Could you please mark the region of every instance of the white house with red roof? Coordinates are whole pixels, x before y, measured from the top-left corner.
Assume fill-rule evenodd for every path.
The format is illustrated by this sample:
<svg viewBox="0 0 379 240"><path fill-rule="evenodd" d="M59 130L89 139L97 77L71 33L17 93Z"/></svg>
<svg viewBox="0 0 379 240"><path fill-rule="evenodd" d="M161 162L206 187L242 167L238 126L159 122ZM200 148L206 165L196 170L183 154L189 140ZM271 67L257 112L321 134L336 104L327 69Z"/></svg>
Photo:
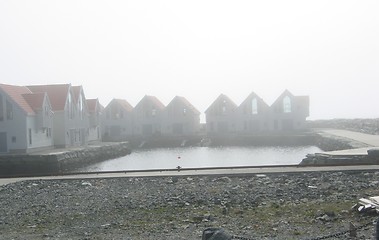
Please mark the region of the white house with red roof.
<svg viewBox="0 0 379 240"><path fill-rule="evenodd" d="M133 108L126 100L122 99L112 99L112 101L104 108L102 118L102 128L104 140L109 141L113 141L128 140L133 134L133 118L132 111L133 113Z"/></svg>
<svg viewBox="0 0 379 240"><path fill-rule="evenodd" d="M39 150L53 148L54 144L52 131L53 125L53 118L51 102L48 96L45 92L34 93L28 88L23 86L19 86L0 84L0 153L27 153Z"/></svg>
<svg viewBox="0 0 379 240"><path fill-rule="evenodd" d="M89 124L88 113L84 94L81 86L76 87L72 87L71 84L55 84L51 85L40 85L26 86L32 93L47 93L50 100L53 112L53 129L54 143L55 147L82 146L88 144Z"/></svg>

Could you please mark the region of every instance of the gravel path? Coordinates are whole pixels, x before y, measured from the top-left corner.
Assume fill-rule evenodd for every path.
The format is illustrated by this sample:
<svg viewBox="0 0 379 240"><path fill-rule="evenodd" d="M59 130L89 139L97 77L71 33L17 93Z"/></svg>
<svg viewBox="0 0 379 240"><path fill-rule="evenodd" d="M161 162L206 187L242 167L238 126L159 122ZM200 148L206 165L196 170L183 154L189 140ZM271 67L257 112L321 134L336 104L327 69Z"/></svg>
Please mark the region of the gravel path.
<svg viewBox="0 0 379 240"><path fill-rule="evenodd" d="M310 239L349 229L350 221L358 226L375 221L378 216L360 213L350 209L360 198L379 195L379 172L315 172L309 173L226 176L161 177L72 180L54 180L28 181L13 183L0 187L0 239L169 239L201 239L202 231L208 227L221 227L230 234L255 239ZM367 228L358 231L358 239L374 239L374 225L370 224ZM346 235L341 239L350 239Z"/></svg>

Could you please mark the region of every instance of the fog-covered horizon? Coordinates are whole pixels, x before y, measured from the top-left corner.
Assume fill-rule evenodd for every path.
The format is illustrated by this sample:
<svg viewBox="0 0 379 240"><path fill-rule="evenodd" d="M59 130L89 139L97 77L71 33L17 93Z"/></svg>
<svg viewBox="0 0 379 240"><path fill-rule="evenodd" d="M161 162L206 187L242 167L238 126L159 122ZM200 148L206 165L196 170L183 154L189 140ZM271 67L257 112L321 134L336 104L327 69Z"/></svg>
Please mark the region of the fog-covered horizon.
<svg viewBox="0 0 379 240"><path fill-rule="evenodd" d="M361 1L342 0L330 1L325 0L315 1L221 1L187 1L98 1L6 0L0 2L0 83L18 85L69 83L83 86L87 98L98 98L104 107L114 98L126 99L133 107L146 95L154 95L166 105L177 95L186 97L202 114L220 94L227 94L238 106L252 91L257 94L270 106L286 88L295 95L310 97L310 119L357 118L379 118L379 2L375 0Z"/></svg>

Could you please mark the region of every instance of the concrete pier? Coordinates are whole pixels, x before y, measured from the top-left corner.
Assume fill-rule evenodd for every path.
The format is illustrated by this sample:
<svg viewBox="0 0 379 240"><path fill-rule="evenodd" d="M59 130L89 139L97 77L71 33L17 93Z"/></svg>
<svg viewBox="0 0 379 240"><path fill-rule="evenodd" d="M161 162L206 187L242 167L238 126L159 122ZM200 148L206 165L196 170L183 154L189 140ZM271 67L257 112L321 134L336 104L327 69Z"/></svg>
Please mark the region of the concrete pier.
<svg viewBox="0 0 379 240"><path fill-rule="evenodd" d="M55 175L80 167L94 163L127 155L131 153L130 147L128 142L114 143L105 143L101 142L83 147L60 149L54 149L37 152L30 154L8 155L0 155L0 177L13 176L25 176L48 175Z"/></svg>

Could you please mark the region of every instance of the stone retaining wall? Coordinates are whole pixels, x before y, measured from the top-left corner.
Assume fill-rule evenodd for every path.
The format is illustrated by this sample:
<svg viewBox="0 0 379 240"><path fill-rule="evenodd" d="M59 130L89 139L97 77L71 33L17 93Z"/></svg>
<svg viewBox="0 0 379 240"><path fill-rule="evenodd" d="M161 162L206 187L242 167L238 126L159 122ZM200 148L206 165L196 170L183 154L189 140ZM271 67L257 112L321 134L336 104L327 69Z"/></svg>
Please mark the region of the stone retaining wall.
<svg viewBox="0 0 379 240"><path fill-rule="evenodd" d="M326 153L307 154L305 158L301 162L299 165L304 166L326 166L349 165L362 165L379 164L379 157L374 154L368 155L369 154L364 155L360 154L352 155L332 155L327 153L327 151L334 151L351 149L360 148L365 148L369 147L369 145L349 139L328 134L324 133L319 133L317 139L316 145Z"/></svg>
<svg viewBox="0 0 379 240"><path fill-rule="evenodd" d="M120 143L101 143L97 145L91 145L84 148L67 150L61 152L57 152L38 154L2 155L0 157L0 177L19 176L57 175L58 174L76 169L94 163L127 155L131 153L130 147L128 142L122 142Z"/></svg>

